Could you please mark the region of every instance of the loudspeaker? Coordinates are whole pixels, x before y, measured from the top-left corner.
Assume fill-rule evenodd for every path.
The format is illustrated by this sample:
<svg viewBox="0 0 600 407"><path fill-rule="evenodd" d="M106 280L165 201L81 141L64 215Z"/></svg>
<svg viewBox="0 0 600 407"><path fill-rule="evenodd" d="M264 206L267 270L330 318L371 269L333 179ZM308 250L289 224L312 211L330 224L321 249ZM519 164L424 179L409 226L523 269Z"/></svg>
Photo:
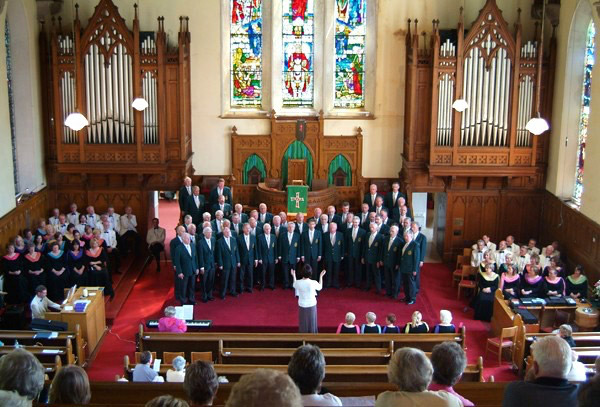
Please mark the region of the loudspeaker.
<svg viewBox="0 0 600 407"><path fill-rule="evenodd" d="M33 318L30 326L32 330L51 331L67 331L68 327L67 323L59 321L49 320Z"/></svg>

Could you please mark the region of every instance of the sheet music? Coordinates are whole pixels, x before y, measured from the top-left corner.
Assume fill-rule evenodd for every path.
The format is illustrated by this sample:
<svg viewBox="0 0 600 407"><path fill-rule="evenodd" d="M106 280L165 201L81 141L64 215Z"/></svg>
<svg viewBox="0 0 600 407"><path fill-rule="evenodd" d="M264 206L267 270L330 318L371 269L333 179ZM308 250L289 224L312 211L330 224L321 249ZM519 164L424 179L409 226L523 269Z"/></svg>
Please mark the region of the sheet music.
<svg viewBox="0 0 600 407"><path fill-rule="evenodd" d="M189 320L193 320L194 306L192 305L185 305L181 306L177 306L175 307L176 311L175 317L179 319L182 319L187 321Z"/></svg>

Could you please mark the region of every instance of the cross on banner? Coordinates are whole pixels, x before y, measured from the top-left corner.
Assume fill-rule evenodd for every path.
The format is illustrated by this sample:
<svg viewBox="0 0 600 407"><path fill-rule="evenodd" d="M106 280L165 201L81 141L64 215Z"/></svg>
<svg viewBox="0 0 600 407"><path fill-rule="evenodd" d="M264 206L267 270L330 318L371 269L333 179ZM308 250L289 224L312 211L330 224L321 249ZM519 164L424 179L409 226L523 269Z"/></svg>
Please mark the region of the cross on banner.
<svg viewBox="0 0 600 407"><path fill-rule="evenodd" d="M304 198L302 198L301 199L299 191L298 193L297 191L295 196L290 198L290 200L295 202L295 208L298 209L300 208L300 202L303 202L304 200Z"/></svg>

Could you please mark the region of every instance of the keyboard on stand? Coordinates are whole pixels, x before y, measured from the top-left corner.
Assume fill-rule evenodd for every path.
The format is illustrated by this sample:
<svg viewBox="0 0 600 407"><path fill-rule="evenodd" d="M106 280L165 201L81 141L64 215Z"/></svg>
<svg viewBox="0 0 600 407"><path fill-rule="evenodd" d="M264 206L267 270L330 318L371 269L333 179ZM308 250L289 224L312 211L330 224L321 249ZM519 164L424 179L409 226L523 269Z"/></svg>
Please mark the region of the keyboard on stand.
<svg viewBox="0 0 600 407"><path fill-rule="evenodd" d="M212 320L186 320L186 324L188 328L201 329L209 328L212 324ZM148 328L158 328L159 320L155 319L153 320L148 320L146 324L147 329Z"/></svg>

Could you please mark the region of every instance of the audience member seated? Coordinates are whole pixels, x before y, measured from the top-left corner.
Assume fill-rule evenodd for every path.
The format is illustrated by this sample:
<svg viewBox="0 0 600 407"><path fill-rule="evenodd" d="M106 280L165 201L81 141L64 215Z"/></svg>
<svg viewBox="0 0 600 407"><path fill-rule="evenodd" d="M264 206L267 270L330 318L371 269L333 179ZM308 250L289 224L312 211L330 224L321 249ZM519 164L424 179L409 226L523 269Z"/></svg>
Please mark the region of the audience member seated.
<svg viewBox="0 0 600 407"><path fill-rule="evenodd" d="M506 272L502 273L500 278L499 287L503 294L505 299L511 299L519 297L520 287L520 275L516 271L514 266L508 265L506 268Z"/></svg>
<svg viewBox="0 0 600 407"><path fill-rule="evenodd" d="M398 334L400 333L400 329L399 327L395 325L396 321L396 315L392 313L391 313L386 316L386 325L383 329L382 333L387 334Z"/></svg>
<svg viewBox="0 0 600 407"><path fill-rule="evenodd" d="M456 328L454 324L452 324L452 315L450 311L446 310L440 310L440 323L434 326L433 333L456 333Z"/></svg>
<svg viewBox="0 0 600 407"><path fill-rule="evenodd" d="M183 388L191 407L196 407L211 406L214 398L216 396L219 385L217 375L213 367L212 363L204 361L197 361L187 367L184 381Z"/></svg>
<svg viewBox="0 0 600 407"><path fill-rule="evenodd" d="M10 391L14 391L29 401L28 405L31 406L31 402L37 399L44 386L44 380L45 376L43 366L35 356L29 352L23 349L16 349L0 358L0 390Z"/></svg>
<svg viewBox="0 0 600 407"><path fill-rule="evenodd" d="M45 313L49 311L49 308L52 308L57 311L61 311L61 306L58 304L50 300L47 296L47 288L42 285L38 285L35 290L36 294L32 301L30 305L32 316L32 318L38 318L45 319Z"/></svg>
<svg viewBox="0 0 600 407"><path fill-rule="evenodd" d="M172 363L173 369L169 369L166 373L166 382L184 382L185 376L185 372L186 360L182 356L178 356L173 359Z"/></svg>
<svg viewBox="0 0 600 407"><path fill-rule="evenodd" d="M586 383L581 385L578 395L579 407L597 407L598 403L598 400L600 400L600 379L597 377L595 377Z"/></svg>
<svg viewBox="0 0 600 407"><path fill-rule="evenodd" d="M465 352L459 344L455 342L448 341L434 346L431 353L430 360L433 367L433 380L429 387L429 390L437 391L442 390L454 395L459 398L465 407L475 406L474 404L457 393L452 387L459 382L467 364Z"/></svg>
<svg viewBox="0 0 600 407"><path fill-rule="evenodd" d="M49 403L54 404L73 404L80 405L89 404L91 397L90 386L88 376L84 369L79 366L73 365L69 365L61 367L55 375L50 387L49 394Z"/></svg>
<svg viewBox="0 0 600 407"><path fill-rule="evenodd" d="M571 354L572 364L571 369L566 377L569 382L584 382L587 380L586 367L582 362L578 361L578 353L571 349Z"/></svg>
<svg viewBox="0 0 600 407"><path fill-rule="evenodd" d="M360 329L358 325L354 325L355 319L355 314L351 312L348 312L345 317L345 322L339 324L336 333L339 334L355 334L353 333L360 334Z"/></svg>
<svg viewBox="0 0 600 407"><path fill-rule="evenodd" d="M567 324L562 324L559 328L558 332L558 336L565 340L569 345L572 348L576 346L574 339L572 335L573 331L571 326Z"/></svg>
<svg viewBox="0 0 600 407"><path fill-rule="evenodd" d="M133 371L133 382L146 382L163 381L162 379L154 369L153 371L152 364L153 360L151 352L145 351L140 354L140 362L135 367Z"/></svg>
<svg viewBox="0 0 600 407"><path fill-rule="evenodd" d="M584 270L582 265L577 265L574 270L573 273L566 278L566 295L567 295L574 299L582 299L587 298L588 294L588 282L587 278L584 274Z"/></svg>
<svg viewBox="0 0 600 407"><path fill-rule="evenodd" d="M32 405L31 401L21 396L17 393L13 391L0 390L0 406L21 407L29 407Z"/></svg>
<svg viewBox="0 0 600 407"><path fill-rule="evenodd" d="M408 333L412 334L419 333L429 333L429 328L426 322L422 321L422 314L418 311L414 311L412 315L412 321L406 324L404 328L404 333Z"/></svg>
<svg viewBox="0 0 600 407"><path fill-rule="evenodd" d="M492 316L493 310L494 294L499 284L499 276L493 272L491 266L487 265L485 268L485 273L480 271L479 275L478 284L479 292L472 302L472 306L475 311L473 319L485 321L490 321Z"/></svg>
<svg viewBox="0 0 600 407"><path fill-rule="evenodd" d="M159 219L157 218L152 219L153 227L148 230L146 240L150 252L153 256L156 261L157 265L157 271L161 272L160 271L160 253L165 250L165 244L166 230L159 226Z"/></svg>
<svg viewBox="0 0 600 407"><path fill-rule="evenodd" d="M543 280L539 273L539 268L536 266L527 267L527 271L524 276L521 282L521 293L520 297L531 298L541 297L543 290Z"/></svg>
<svg viewBox="0 0 600 407"><path fill-rule="evenodd" d="M185 321L181 319L175 318L176 312L176 308L173 306L167 306L164 311L165 317L161 318L158 326L159 332L177 332L182 333L187 331L187 326Z"/></svg>
<svg viewBox="0 0 600 407"><path fill-rule="evenodd" d="M281 372L269 369L258 369L253 372L245 375L232 387L230 395L226 403L225 407L262 407L266 406L289 407L303 407L300 391L289 376Z"/></svg>
<svg viewBox="0 0 600 407"><path fill-rule="evenodd" d="M367 312L365 318L366 316L366 324L362 324L361 329L361 333L363 334L367 334L371 333L380 334L381 332L381 327L380 325L375 323L376 319L376 314L372 312Z"/></svg>
<svg viewBox="0 0 600 407"><path fill-rule="evenodd" d="M337 397L329 393L319 394L321 389L321 385L325 377L325 358L318 346L310 345L305 345L300 347L294 352L288 365L288 374L299 388L302 400L303 406L342 406L341 400Z"/></svg>
<svg viewBox="0 0 600 407"><path fill-rule="evenodd" d="M145 407L189 407L189 404L185 401L174 397L170 395L162 395L164 396L159 396L149 401L145 405Z"/></svg>
<svg viewBox="0 0 600 407"><path fill-rule="evenodd" d="M419 406L433 407L444 406L462 406L461 400L449 392L443 391L431 391L427 389L431 382L433 373L433 368L431 363L423 351L414 348L404 347L395 351L389 363L388 370L388 380L398 387L398 391L387 391L378 395L375 406L380 407Z"/></svg>
<svg viewBox="0 0 600 407"><path fill-rule="evenodd" d="M565 340L556 336L549 336L539 339L531 345L533 364L529 376L531 380L511 382L505 388L503 403L503 407L561 407L577 405L577 385L569 383L566 378L571 369L572 364L571 349Z"/></svg>

